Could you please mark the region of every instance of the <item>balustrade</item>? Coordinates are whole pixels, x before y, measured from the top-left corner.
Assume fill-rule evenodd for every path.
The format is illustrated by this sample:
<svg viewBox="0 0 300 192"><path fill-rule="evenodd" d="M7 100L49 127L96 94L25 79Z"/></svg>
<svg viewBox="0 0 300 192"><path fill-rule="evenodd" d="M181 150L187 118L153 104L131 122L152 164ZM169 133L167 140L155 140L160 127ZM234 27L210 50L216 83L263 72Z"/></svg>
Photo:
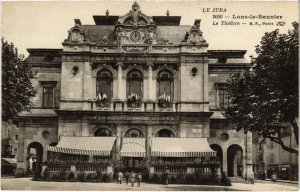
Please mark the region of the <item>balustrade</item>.
<svg viewBox="0 0 300 192"><path fill-rule="evenodd" d="M71 165L57 165L53 164L55 165L49 165L47 166L49 170L49 171L54 172L55 172L70 171L71 169Z"/></svg>
<svg viewBox="0 0 300 192"><path fill-rule="evenodd" d="M122 101L118 100L114 100L116 101L103 101L101 102L91 101L91 110L94 111L124 111L145 112L149 112L147 111L156 112L177 112L178 107L176 106L179 105L175 102L171 102L166 104L162 104L157 102L140 101L136 102L131 102L127 100Z"/></svg>
<svg viewBox="0 0 300 192"><path fill-rule="evenodd" d="M72 171L77 172L95 172L93 173L100 172L106 172L108 167L109 166L98 164L90 164L74 165L70 165L52 164L48 164L47 167L50 172L68 172Z"/></svg>

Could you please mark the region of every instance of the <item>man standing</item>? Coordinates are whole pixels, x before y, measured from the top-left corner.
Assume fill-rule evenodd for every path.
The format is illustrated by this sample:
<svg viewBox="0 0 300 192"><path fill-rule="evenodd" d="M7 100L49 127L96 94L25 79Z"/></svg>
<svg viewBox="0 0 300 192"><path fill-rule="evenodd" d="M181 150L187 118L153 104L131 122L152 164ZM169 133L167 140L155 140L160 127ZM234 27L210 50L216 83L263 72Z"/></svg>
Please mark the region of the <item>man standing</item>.
<svg viewBox="0 0 300 192"><path fill-rule="evenodd" d="M120 170L118 173L118 184L122 184L123 174Z"/></svg>
<svg viewBox="0 0 300 192"><path fill-rule="evenodd" d="M131 186L133 187L134 186L135 178L135 174L132 170L130 177Z"/></svg>
<svg viewBox="0 0 300 192"><path fill-rule="evenodd" d="M142 176L140 172L139 171L137 178L137 183L138 187L140 187L140 183L142 179Z"/></svg>
<svg viewBox="0 0 300 192"><path fill-rule="evenodd" d="M33 174L34 173L34 169L33 164L34 160L33 160L32 156L30 156L29 161L29 168L30 174Z"/></svg>
<svg viewBox="0 0 300 192"><path fill-rule="evenodd" d="M168 181L169 171L168 167L166 167L165 172L165 184L168 185Z"/></svg>
<svg viewBox="0 0 300 192"><path fill-rule="evenodd" d="M124 177L125 175L126 184L128 184L129 180L129 173L130 172L126 171Z"/></svg>

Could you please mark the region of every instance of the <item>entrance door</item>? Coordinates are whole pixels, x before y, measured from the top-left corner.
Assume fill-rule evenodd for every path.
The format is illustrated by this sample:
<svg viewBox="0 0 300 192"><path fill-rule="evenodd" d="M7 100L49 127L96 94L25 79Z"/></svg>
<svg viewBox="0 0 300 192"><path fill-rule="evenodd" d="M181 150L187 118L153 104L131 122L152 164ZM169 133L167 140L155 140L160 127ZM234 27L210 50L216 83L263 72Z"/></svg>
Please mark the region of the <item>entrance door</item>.
<svg viewBox="0 0 300 192"><path fill-rule="evenodd" d="M243 154L242 156L243 152L242 149L239 145L235 144L229 147L227 151L227 157L228 175L229 177L233 177L237 176L241 177L242 176L243 168L243 163L242 165L243 159L242 160Z"/></svg>
<svg viewBox="0 0 300 192"><path fill-rule="evenodd" d="M145 162L144 158L140 157L123 157L122 159L125 171L132 172L130 171L138 172L142 172L145 168Z"/></svg>
<svg viewBox="0 0 300 192"><path fill-rule="evenodd" d="M34 142L28 145L27 157L28 156L29 165L28 169L29 167L28 173L31 174L35 174L39 175L41 171L41 166L43 162L43 147L40 143L36 142Z"/></svg>

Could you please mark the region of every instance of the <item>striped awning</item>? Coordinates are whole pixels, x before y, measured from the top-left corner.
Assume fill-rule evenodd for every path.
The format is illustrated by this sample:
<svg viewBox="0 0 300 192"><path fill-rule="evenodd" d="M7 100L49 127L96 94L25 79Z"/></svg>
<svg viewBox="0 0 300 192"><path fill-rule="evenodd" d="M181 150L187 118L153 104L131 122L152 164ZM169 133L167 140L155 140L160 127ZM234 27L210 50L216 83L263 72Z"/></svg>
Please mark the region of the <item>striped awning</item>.
<svg viewBox="0 0 300 192"><path fill-rule="evenodd" d="M65 136L61 136L61 138L57 146L48 146L47 150L53 152L72 154L83 155L104 156L108 156L110 155L116 139L116 137L91 137Z"/></svg>
<svg viewBox="0 0 300 192"><path fill-rule="evenodd" d="M162 157L203 157L216 156L216 152L210 148L209 144L208 143L207 138L171 138L161 137L151 138L151 156Z"/></svg>
<svg viewBox="0 0 300 192"><path fill-rule="evenodd" d="M120 153L121 157L145 157L146 153L145 148L145 138L126 138L126 137L122 139L122 147Z"/></svg>

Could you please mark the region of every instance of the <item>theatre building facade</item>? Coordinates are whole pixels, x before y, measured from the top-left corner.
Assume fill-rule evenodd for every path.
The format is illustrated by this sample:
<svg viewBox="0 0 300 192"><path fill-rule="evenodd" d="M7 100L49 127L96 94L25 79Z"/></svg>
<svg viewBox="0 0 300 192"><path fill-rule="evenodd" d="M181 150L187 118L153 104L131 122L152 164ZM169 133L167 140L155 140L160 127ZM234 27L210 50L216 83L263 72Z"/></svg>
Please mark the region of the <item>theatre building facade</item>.
<svg viewBox="0 0 300 192"><path fill-rule="evenodd" d="M170 174L188 173L200 173L207 174L223 171L229 176L238 176L246 178L253 178L252 165L252 135L235 131L222 114L222 110L227 104L226 80L232 74L249 68L249 64L244 57L245 50L207 50L208 44L204 38L200 25L201 20L196 19L190 26L180 25L181 16L147 16L141 10L138 4L134 3L131 10L123 16L110 16L108 12L103 16L93 16L96 25L83 25L79 19L75 19L75 24L66 35L62 49L28 49L29 55L27 61L37 73L37 78L32 82L38 94L32 100L35 106L31 111L20 114L17 165L17 175L29 175L29 160L32 156L36 161L35 171L41 171L46 167L53 172L61 170L77 172L81 171L94 172L99 171L112 172L116 170L141 171L145 170L150 174L161 174L168 170Z"/></svg>

